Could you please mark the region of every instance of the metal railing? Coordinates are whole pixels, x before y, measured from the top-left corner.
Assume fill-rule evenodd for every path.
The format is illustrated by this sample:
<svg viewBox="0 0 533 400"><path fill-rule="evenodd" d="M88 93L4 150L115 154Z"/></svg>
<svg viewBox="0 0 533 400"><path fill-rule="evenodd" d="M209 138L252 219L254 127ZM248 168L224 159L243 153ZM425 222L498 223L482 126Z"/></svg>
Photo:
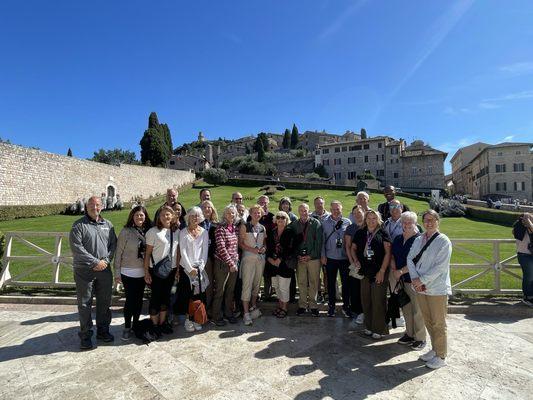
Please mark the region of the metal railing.
<svg viewBox="0 0 533 400"><path fill-rule="evenodd" d="M33 232L19 231L19 232L6 232L6 247L2 263L3 267L0 279L0 289L6 286L15 287L40 287L44 288L75 287L74 282L60 282L60 266L72 267L72 255L63 251L64 241L68 241L68 233L60 232ZM521 282L521 277L511 270L520 269L520 265L510 263L516 258L516 254L513 250L513 255L504 259L501 258L501 244L515 244L514 239L452 239L453 250L454 254L464 253L474 258L478 263L450 263L451 270L464 269L482 269L472 275L452 285L453 293L486 294L494 294L498 295L507 294L521 294L521 289L501 289L501 277L503 273L509 275ZM488 274L493 274L492 288L480 289L473 289L464 286ZM50 281L28 281L23 279L40 270L47 270L52 266L52 273ZM13 255L13 244L16 240L23 245L20 249L24 247L37 251L37 255ZM471 247L473 245L492 245L492 257L486 257L464 246L467 245ZM41 239L53 237L54 241L53 251L49 251L30 241L30 239ZM12 278L10 268L12 262L27 261L32 265L22 268Z"/></svg>
<svg viewBox="0 0 533 400"><path fill-rule="evenodd" d="M37 287L44 288L75 287L74 282L60 282L60 266L66 266L72 268L73 259L71 254L64 254L63 249L64 242L68 242L68 233L62 232L39 232L20 231L16 232L5 232L6 247L2 261L2 273L0 277L0 290L6 286L17 287ZM23 279L38 271L43 270L49 271L51 265L52 269L52 273L50 281L27 281ZM22 248L31 249L37 252L37 254L29 255L25 254L17 255L13 255L13 247L14 241L23 244ZM41 239L53 238L54 244L52 251L47 250L33 242L37 238ZM11 264L19 261L26 262L31 262L31 266L25 267L14 276L11 276Z"/></svg>

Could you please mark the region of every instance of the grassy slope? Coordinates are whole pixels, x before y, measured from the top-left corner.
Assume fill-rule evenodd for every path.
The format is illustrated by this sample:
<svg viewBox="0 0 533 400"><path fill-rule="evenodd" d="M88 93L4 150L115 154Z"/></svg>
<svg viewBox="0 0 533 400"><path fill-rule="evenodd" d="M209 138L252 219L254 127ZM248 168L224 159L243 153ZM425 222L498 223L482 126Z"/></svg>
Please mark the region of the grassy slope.
<svg viewBox="0 0 533 400"><path fill-rule="evenodd" d="M449 218L443 220L441 224L441 231L451 238L511 238L510 228L504 226L462 218ZM69 216L58 215L45 217L22 219L11 221L0 222L0 231L21 231L68 232L72 224L80 216ZM276 204L282 196L290 196L296 206L303 201L312 203L313 198L319 195L323 196L327 203L332 200L340 200L345 206L345 215L354 203L355 198L350 192L335 190L291 190L281 191L271 197L271 202ZM217 209L221 210L230 201L232 192L239 191L244 195L246 205L251 205L260 194L257 187L239 187L225 186L212 188L212 198ZM118 233L125 222L129 211L125 210L118 212L104 212L104 217L110 220L114 225ZM180 194L179 201L187 207L198 203L199 188L186 190ZM399 197L400 200L409 206L411 210L420 213L428 208L426 202ZM463 263L475 263L480 261L469 255L459 251L454 251L452 262ZM492 249L490 245L464 246L487 258L491 259ZM492 274L487 275L467 285L472 288L483 288L491 286ZM452 270L452 281L457 282L480 270ZM520 288L520 281L505 274L502 277L502 288ZM14 242L13 249L13 254L38 254L33 250ZM51 267L48 271L42 270L31 275L28 279L42 279L51 275ZM514 244L504 244L501 249L504 257L511 256L514 252ZM49 239L40 239L33 241L48 250L53 248L53 241ZM380 195L371 195L370 207L376 207L384 198ZM22 262L13 263L10 269L14 272L28 266ZM71 281L71 272L65 267L61 274L62 280ZM153 216L158 204L148 207L149 214Z"/></svg>

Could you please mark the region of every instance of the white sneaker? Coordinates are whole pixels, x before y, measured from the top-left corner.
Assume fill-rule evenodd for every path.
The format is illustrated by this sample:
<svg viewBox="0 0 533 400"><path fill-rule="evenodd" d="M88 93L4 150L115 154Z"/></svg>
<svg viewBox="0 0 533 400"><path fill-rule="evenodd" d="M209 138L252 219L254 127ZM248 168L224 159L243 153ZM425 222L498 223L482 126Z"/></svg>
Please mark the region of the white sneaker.
<svg viewBox="0 0 533 400"><path fill-rule="evenodd" d="M245 313L243 317L244 326L245 325L252 325L253 321L250 315L250 313Z"/></svg>
<svg viewBox="0 0 533 400"><path fill-rule="evenodd" d="M377 340L383 338L383 335L376 333L372 333L372 338Z"/></svg>
<svg viewBox="0 0 533 400"><path fill-rule="evenodd" d="M360 313L355 320L356 323L360 325L364 323L364 314L362 313Z"/></svg>
<svg viewBox="0 0 533 400"><path fill-rule="evenodd" d="M250 313L249 313L252 319L256 319L260 317L261 317L262 314L260 310L256 307L252 309L250 309Z"/></svg>
<svg viewBox="0 0 533 400"><path fill-rule="evenodd" d="M438 369L447 366L445 359L443 359L437 356L436 356L426 363L426 367L430 368L431 369Z"/></svg>
<svg viewBox="0 0 533 400"><path fill-rule="evenodd" d="M184 323L184 327L186 332L194 332L195 330L194 323L188 319L186 319Z"/></svg>
<svg viewBox="0 0 533 400"><path fill-rule="evenodd" d="M367 336L372 336L372 332L370 330L366 329L364 329L363 334Z"/></svg>
<svg viewBox="0 0 533 400"><path fill-rule="evenodd" d="M194 330L199 331L203 329L202 325L197 323L193 321L192 322L194 329Z"/></svg>
<svg viewBox="0 0 533 400"><path fill-rule="evenodd" d="M431 360L435 357L436 357L436 354L434 350L431 350L426 353L420 356L419 355L419 360L422 361L427 362Z"/></svg>
<svg viewBox="0 0 533 400"><path fill-rule="evenodd" d="M399 318L396 318L396 323L397 327L405 327L405 320L403 316Z"/></svg>

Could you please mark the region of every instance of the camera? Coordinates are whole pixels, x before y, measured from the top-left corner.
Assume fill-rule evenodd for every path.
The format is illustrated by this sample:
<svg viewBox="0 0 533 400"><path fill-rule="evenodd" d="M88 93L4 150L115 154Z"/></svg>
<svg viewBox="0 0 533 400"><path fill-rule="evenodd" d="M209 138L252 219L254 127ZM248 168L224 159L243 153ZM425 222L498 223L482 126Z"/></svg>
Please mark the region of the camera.
<svg viewBox="0 0 533 400"><path fill-rule="evenodd" d="M138 252L137 257L141 259L144 259L144 257L146 246L142 241L139 241L138 246Z"/></svg>
<svg viewBox="0 0 533 400"><path fill-rule="evenodd" d="M336 248L342 248L342 246L343 242L341 238L337 238L336 241Z"/></svg>
<svg viewBox="0 0 533 400"><path fill-rule="evenodd" d="M301 248L303 249L300 249L299 255L302 256L307 256L307 249L305 248Z"/></svg>

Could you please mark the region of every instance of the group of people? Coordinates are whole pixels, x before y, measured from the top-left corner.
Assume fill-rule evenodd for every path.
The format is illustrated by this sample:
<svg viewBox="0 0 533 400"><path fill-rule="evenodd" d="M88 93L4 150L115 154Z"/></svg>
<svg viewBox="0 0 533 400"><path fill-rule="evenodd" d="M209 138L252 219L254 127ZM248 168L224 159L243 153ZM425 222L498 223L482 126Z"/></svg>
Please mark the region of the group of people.
<svg viewBox="0 0 533 400"><path fill-rule="evenodd" d="M211 200L211 192L206 189L201 190L199 204L186 210L178 200L178 191L168 189L166 202L158 210L152 221L143 205L133 207L117 239L111 223L100 216L102 205L100 197L90 197L85 216L74 223L70 235L79 312L81 349L92 349L92 292L96 295L97 339L106 342L115 340L109 331L111 319L110 307L113 279L123 284L125 295L123 340L129 340L141 316L145 286L150 285L149 313L154 337L172 333L174 325L182 325L187 332L201 331L203 327L189 312L190 302L202 301L210 321L218 326L237 323L242 315L243 324L250 325L262 314L258 301L262 281L266 297L274 290L278 301L274 315L281 319L288 315L288 303L296 299L297 287L299 292L297 315L319 316L319 292L327 293L327 316L335 317L339 274L341 286L342 314L357 324L363 324L362 334L377 340L388 334L387 295L402 290L411 300L402 307L406 332L397 342L419 351L426 346L426 329L431 339L432 349L420 357L430 369L444 367L447 350L446 317L447 299L451 292L449 267L452 243L439 229L439 214L430 209L422 214L423 229L419 224L417 215L396 199L393 186L384 190L386 201L375 210L369 208L369 195L365 192L357 193L355 205L347 218L343 217L343 204L333 200L327 212L323 197L315 197L313 212L305 202L297 206L297 214L293 213L291 200L285 196L279 203L278 210L271 210L268 196L260 196L252 207L245 208L241 192L233 193L230 203L219 214ZM114 259L114 277L110 268Z"/></svg>

